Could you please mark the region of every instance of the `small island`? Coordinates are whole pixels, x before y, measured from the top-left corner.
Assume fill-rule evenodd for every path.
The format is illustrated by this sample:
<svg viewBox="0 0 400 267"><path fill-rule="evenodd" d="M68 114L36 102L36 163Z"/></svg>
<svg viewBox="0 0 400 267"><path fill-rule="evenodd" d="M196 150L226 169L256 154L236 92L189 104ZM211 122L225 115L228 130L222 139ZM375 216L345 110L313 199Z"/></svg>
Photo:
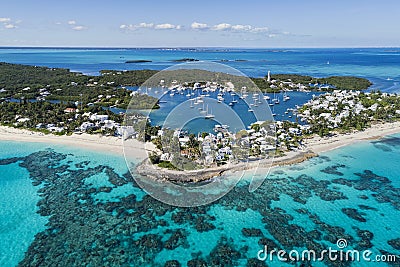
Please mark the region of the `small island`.
<svg viewBox="0 0 400 267"><path fill-rule="evenodd" d="M365 92L361 90L370 87L371 82L364 78L341 76L322 78L290 74L268 74L261 78L249 78L253 84L245 88L241 77L229 74L198 70L191 74L185 69L176 74L169 71L142 70L134 71L102 70L99 76L92 76L63 69L0 63L0 125L48 134L67 135L84 133L117 136L124 139L131 138L154 144L149 157L138 168L139 173L157 179L161 178L177 182L197 182L211 179L228 171L241 170L253 167L261 162L266 165L277 164L285 164L298 162L316 155L319 151L314 144L328 142L354 132L361 133L382 124L389 125L397 123L400 118L400 96L375 91ZM140 86L154 75L160 78L154 86L159 86L163 95L182 95L195 94L199 96L191 100L200 101L211 90L237 96L237 101L249 97L254 105L273 103L266 93L277 92L284 95L283 101L291 99L285 94L294 91L304 92L319 91L327 91L290 111L297 121L277 120L256 121L239 131L231 131L228 125L216 125L213 131L205 131L195 134L178 129L170 129L151 124L147 117L138 111L145 109L150 110L160 108L159 99L146 93L149 87L145 86L145 91L127 89L127 86ZM173 151L163 146L163 138L175 141L177 145ZM125 110L129 104L129 116L137 125L126 125ZM194 79L200 73L204 79L198 82ZM219 94L216 100L222 103L223 96ZM226 82L222 83L212 82L217 78ZM258 94L256 89L259 85L262 94ZM172 73L176 79L168 80ZM157 169L149 168L149 164ZM190 82L183 82L189 78Z"/></svg>
<svg viewBox="0 0 400 267"><path fill-rule="evenodd" d="M125 63L148 63L153 61L150 60L129 60L125 61Z"/></svg>

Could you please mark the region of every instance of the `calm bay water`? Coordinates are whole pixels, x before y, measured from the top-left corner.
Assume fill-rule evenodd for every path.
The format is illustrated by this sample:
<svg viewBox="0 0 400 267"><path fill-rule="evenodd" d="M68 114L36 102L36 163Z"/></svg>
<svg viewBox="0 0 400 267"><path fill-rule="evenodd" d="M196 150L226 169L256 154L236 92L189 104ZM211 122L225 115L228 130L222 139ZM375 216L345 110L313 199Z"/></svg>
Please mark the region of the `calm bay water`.
<svg viewBox="0 0 400 267"><path fill-rule="evenodd" d="M248 192L246 179L236 186L234 190L218 201L208 206L186 209L167 206L149 197L133 182L123 158L76 148L32 143L0 142L0 241L0 266L31 265L40 261L44 265L76 265L97 266L102 265L163 266L169 261L176 260L185 267L190 260L193 267L202 262L212 266L218 263L228 266L243 266L256 262L257 253L265 244L285 250L311 248L336 248L336 239L345 238L349 248L361 250L370 249L374 255L387 253L399 255L400 232L397 225L400 220L400 134L377 141L366 141L325 153L318 157L297 165L274 169L260 188L252 194ZM99 69L162 69L172 64L170 60L188 57L203 60L221 60L251 76L262 76L269 70L276 73L286 72L321 76L349 74L371 78L383 91L398 92L400 51L380 49L214 50L104 49L0 49L0 61L68 68L96 75ZM139 64L125 64L125 60L148 59L154 62ZM267 266L292 266L275 260ZM370 263L358 262L350 266L375 266ZM330 262L321 262L311 266L330 266Z"/></svg>

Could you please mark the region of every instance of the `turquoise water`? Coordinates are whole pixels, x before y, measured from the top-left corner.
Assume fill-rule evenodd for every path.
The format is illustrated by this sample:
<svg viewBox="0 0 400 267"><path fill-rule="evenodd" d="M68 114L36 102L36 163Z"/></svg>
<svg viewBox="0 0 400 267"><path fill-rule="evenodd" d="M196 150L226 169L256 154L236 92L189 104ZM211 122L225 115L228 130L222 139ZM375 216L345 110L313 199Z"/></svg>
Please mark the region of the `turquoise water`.
<svg viewBox="0 0 400 267"><path fill-rule="evenodd" d="M14 63L66 68L89 74L98 75L99 71L105 69L125 70L142 69L152 69L161 70L176 64L173 60L188 58L222 63L237 69L250 76L257 77L265 76L269 69L273 73L287 73L304 74L319 77L334 75L354 75L371 79L374 83L373 88L378 88L390 92L400 91L400 75L398 69L400 62L400 50L396 48L366 48L284 49L245 49L223 48L197 48L165 49L159 48L137 49L128 49L118 48L100 49L90 48L86 49L72 48L0 48L0 61ZM151 60L152 62L146 63L126 64L126 60Z"/></svg>
<svg viewBox="0 0 400 267"><path fill-rule="evenodd" d="M336 248L336 239L345 238L348 243L348 249L371 250L375 256L384 253L400 254L391 244L400 234L398 223L400 219L400 171L397 167L400 163L400 135L394 135L375 142L362 142L325 153L301 164L273 169L262 186L253 193L249 193L246 179L223 198L212 204L196 208L175 208L159 202L146 195L133 181L129 175L123 158L69 147L29 143L1 142L0 188L2 197L0 244L1 266L29 265L41 259L46 266L61 262L68 266L79 265L97 266L102 265L163 266L169 261L176 260L183 266L204 263L208 266L242 266L261 262L256 259L258 251L268 244L271 249L275 247L290 250ZM266 263L270 266L292 266L275 260ZM317 262L312 266L336 266L328 262ZM375 266L370 263L358 262L350 266Z"/></svg>
<svg viewBox="0 0 400 267"><path fill-rule="evenodd" d="M338 238L346 238L349 248L369 249L375 254L399 254L400 231L398 227L400 219L400 134L375 142L362 142L325 153L304 163L273 170L262 186L253 193L248 192L247 181L243 181L224 197L213 204L196 208L176 208L161 203L148 196L138 188L122 157L70 147L32 143L0 142L0 266L30 266L34 265L49 266L61 265L66 266L175 266L171 260L176 260L183 266L255 266L262 263L256 259L258 251L264 247L301 250L307 247L318 251L330 247L335 249ZM264 76L269 69L273 73L296 73L317 76L342 75L355 75L372 79L374 87L389 92L400 92L399 81L400 50L379 48L363 49L301 49L279 50L246 49L32 49L0 48L0 61L65 68L95 75L102 69L163 69L174 64L171 60L189 58L219 62L232 66L251 76ZM293 95L286 105L294 105L307 100L309 95ZM150 59L151 63L125 64L125 60ZM276 259L267 266L293 266L294 262L283 264ZM343 266L375 266L374 263L359 262ZM311 266L338 266L331 262L319 262ZM155 114L152 118L155 122L162 121L163 114ZM175 102L169 101L161 112L173 107ZM275 110L279 115L284 110L282 105Z"/></svg>

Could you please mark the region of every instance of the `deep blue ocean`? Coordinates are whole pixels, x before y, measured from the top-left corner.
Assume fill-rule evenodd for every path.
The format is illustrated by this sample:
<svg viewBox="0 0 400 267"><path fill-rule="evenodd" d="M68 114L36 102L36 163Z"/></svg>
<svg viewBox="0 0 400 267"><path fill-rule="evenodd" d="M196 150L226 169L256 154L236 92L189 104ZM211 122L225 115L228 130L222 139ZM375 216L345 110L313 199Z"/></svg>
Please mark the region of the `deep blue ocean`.
<svg viewBox="0 0 400 267"><path fill-rule="evenodd" d="M400 135L392 135L377 141L366 141L324 153L317 157L296 165L272 169L262 186L252 193L248 192L248 180L244 179L228 194L214 203L196 208L177 208L162 203L145 194L136 184L130 175L124 159L119 156L50 144L0 141L0 266L147 266L301 266L300 262L281 262L276 257L271 261L259 261L256 254L266 245L270 248L301 251L307 248L319 251L330 248L337 249L337 239L346 239L348 246L344 249L371 250L371 260L377 255L400 254L400 170ZM315 76L354 75L365 77L374 82L373 88L389 92L400 92L400 49L250 49L27 49L0 49L0 61L15 63L67 68L89 74L97 74L100 69L163 69L174 64L171 60L190 58L220 62L238 69L249 76L264 76L269 69L273 73L295 73ZM369 262L312 262L310 266L399 266L400 258L396 264ZM153 60L149 63L125 64L125 60Z"/></svg>

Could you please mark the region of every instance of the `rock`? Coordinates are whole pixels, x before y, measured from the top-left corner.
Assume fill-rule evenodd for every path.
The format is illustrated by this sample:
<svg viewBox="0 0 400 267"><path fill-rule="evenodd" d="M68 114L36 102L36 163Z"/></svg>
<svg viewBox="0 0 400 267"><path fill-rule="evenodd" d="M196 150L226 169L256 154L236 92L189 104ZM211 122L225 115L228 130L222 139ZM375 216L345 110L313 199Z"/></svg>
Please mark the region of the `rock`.
<svg viewBox="0 0 400 267"><path fill-rule="evenodd" d="M341 172L337 170L340 168L345 168L346 166L342 164L339 164L331 166L324 168L326 169L321 170L321 172L322 172L333 175L343 176L344 174Z"/></svg>
<svg viewBox="0 0 400 267"><path fill-rule="evenodd" d="M188 267L209 267L209 266L205 260L200 258L196 259L193 259L188 261L187 264Z"/></svg>
<svg viewBox="0 0 400 267"><path fill-rule="evenodd" d="M400 238L396 238L396 239L389 240L387 243L395 249L399 250L400 252Z"/></svg>
<svg viewBox="0 0 400 267"><path fill-rule="evenodd" d="M249 237L259 237L263 236L263 234L261 230L260 229L252 228L242 228L242 230L241 231L244 236Z"/></svg>
<svg viewBox="0 0 400 267"><path fill-rule="evenodd" d="M366 219L363 217L364 213L359 213L356 209L352 208L342 208L342 212L348 216L348 217L361 222L366 222Z"/></svg>
<svg viewBox="0 0 400 267"><path fill-rule="evenodd" d="M176 260L171 260L167 261L164 265L164 267L181 267L181 264Z"/></svg>
<svg viewBox="0 0 400 267"><path fill-rule="evenodd" d="M268 266L265 262L260 260L256 258L250 258L247 260L246 267L266 267Z"/></svg>

